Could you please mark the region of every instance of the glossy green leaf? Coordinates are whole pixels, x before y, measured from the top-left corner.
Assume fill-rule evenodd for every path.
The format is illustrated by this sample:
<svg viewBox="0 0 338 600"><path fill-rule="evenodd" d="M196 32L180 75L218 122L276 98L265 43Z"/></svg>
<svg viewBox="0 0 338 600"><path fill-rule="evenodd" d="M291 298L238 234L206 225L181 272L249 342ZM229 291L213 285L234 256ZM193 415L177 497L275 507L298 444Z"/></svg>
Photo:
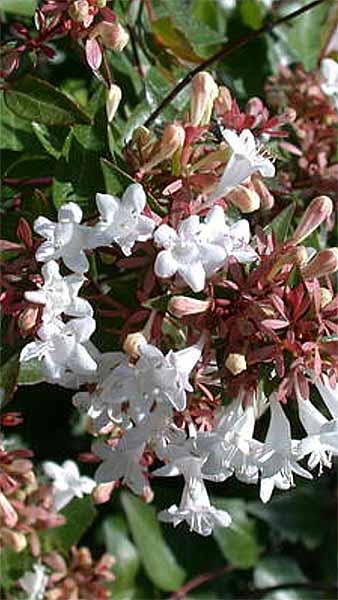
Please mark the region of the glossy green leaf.
<svg viewBox="0 0 338 600"><path fill-rule="evenodd" d="M242 1L239 7L243 23L252 29L257 30L262 26L265 13L264 6L262 2L255 0L242 0Z"/></svg>
<svg viewBox="0 0 338 600"><path fill-rule="evenodd" d="M34 141L34 136L32 130L31 124L24 120L17 117L13 112L8 109L4 100L4 92L0 90L0 121L1 125L0 148L15 151L21 151L26 147L32 148L32 141Z"/></svg>
<svg viewBox="0 0 338 600"><path fill-rule="evenodd" d="M21 118L49 125L69 125L77 123L91 123L91 118L78 104L55 87L46 81L35 78L30 75L26 76L13 82L5 91L5 100L8 108Z"/></svg>
<svg viewBox="0 0 338 600"><path fill-rule="evenodd" d="M255 587L261 590L267 588L282 585L287 586L282 589L262 595L265 600L315 600L315 598L322 597L317 595L315 590L307 590L306 587L302 588L292 588L292 584L300 584L308 581L295 561L289 558L279 555L264 558L259 562L254 572L254 583ZM290 584L290 587L285 585Z"/></svg>
<svg viewBox="0 0 338 600"><path fill-rule="evenodd" d="M155 585L162 590L167 592L176 590L181 585L184 580L185 576L184 570L177 564L175 557L165 541L157 518L155 509L140 499L127 492L122 492L121 499L134 540L140 554L140 558L144 568L148 576Z"/></svg>
<svg viewBox="0 0 338 600"><path fill-rule="evenodd" d="M52 127L48 127L40 123L32 122L32 127L35 134L42 146L44 147L48 154L57 159L61 157L63 148L67 137L69 133L69 128Z"/></svg>
<svg viewBox="0 0 338 600"><path fill-rule="evenodd" d="M37 5L37 0L0 0L0 10L16 14L22 16L31 16L33 15Z"/></svg>
<svg viewBox="0 0 338 600"><path fill-rule="evenodd" d="M137 549L128 536L127 530L127 526L121 516L109 516L103 523L102 528L105 544L108 552L112 554L116 559L116 563L114 567L114 573L117 579L110 587L114 597L123 591L134 587L134 580L140 566L140 557Z"/></svg>
<svg viewBox="0 0 338 600"><path fill-rule="evenodd" d="M104 178L105 185L105 189L106 193L113 195L121 196L125 188L134 182L119 172L117 165L105 159L101 159L100 163Z"/></svg>
<svg viewBox="0 0 338 600"><path fill-rule="evenodd" d="M296 203L292 203L284 209L267 225L265 229L271 231L275 234L276 240L280 243L284 242L287 239L291 222L295 212L296 207Z"/></svg>
<svg viewBox="0 0 338 600"><path fill-rule="evenodd" d="M86 497L73 499L60 513L66 517L66 523L58 527L50 529L42 534L43 543L46 550L56 549L62 552L68 551L72 545L77 545L82 537L92 524L97 513L90 496L84 496Z"/></svg>
<svg viewBox="0 0 338 600"><path fill-rule="evenodd" d="M230 526L226 528L215 528L213 535L220 549L224 556L230 563L239 568L246 569L251 567L256 564L259 558L259 547L256 538L255 529L255 525L252 519L249 519L246 513L246 506L244 501L238 498L224 499L214 498L213 503L217 508L228 511L232 518L232 522Z"/></svg>

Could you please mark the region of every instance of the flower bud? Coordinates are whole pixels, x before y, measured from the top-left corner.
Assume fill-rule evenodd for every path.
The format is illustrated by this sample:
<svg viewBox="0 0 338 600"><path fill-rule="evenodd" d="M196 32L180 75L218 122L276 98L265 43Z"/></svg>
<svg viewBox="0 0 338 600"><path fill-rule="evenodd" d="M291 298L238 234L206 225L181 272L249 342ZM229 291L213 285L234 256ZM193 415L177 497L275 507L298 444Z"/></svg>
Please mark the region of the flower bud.
<svg viewBox="0 0 338 600"><path fill-rule="evenodd" d="M238 185L235 189L231 191L227 194L227 198L231 203L237 207L244 213L250 213L254 211L259 209L260 205L260 198L256 191L248 188L243 185Z"/></svg>
<svg viewBox="0 0 338 600"><path fill-rule="evenodd" d="M111 123L113 119L118 108L119 104L121 100L122 94L120 87L116 84L112 84L107 92L106 103L106 110L108 122Z"/></svg>
<svg viewBox="0 0 338 600"><path fill-rule="evenodd" d="M247 365L246 360L244 355L237 353L230 353L227 358L225 364L226 368L234 375L238 375L239 374L247 369Z"/></svg>
<svg viewBox="0 0 338 600"><path fill-rule="evenodd" d="M320 291L320 307L323 308L328 305L332 301L333 297L333 295L331 291L327 288L321 287L319 291Z"/></svg>
<svg viewBox="0 0 338 600"><path fill-rule="evenodd" d="M304 279L308 279L319 278L333 273L338 270L338 248L329 248L321 251L306 265L300 270Z"/></svg>
<svg viewBox="0 0 338 600"><path fill-rule="evenodd" d="M188 297L182 296L175 296L169 301L168 308L169 312L177 318L181 318L188 315L204 313L204 312L208 311L212 303L211 299L204 301Z"/></svg>
<svg viewBox="0 0 338 600"><path fill-rule="evenodd" d="M27 544L26 538L24 534L20 532L16 532L10 529L4 528L0 528L0 536L5 546L7 545L13 548L16 552L20 552L26 548Z"/></svg>
<svg viewBox="0 0 338 600"><path fill-rule="evenodd" d="M94 37L100 36L102 42L105 47L116 51L121 52L129 41L129 35L127 31L118 23L114 23L107 21L101 21L94 29L91 35L92 39Z"/></svg>
<svg viewBox="0 0 338 600"><path fill-rule="evenodd" d="M218 87L213 78L208 72L201 72L193 77L191 84L192 87L190 105L190 121L191 125L196 127L208 124L210 120L214 101L218 95Z"/></svg>
<svg viewBox="0 0 338 600"><path fill-rule="evenodd" d="M307 237L326 219L332 214L333 206L331 199L326 196L319 196L312 200L310 204L305 211L295 231L292 239L295 243L299 243Z"/></svg>
<svg viewBox="0 0 338 600"><path fill-rule="evenodd" d="M135 332L137 333L128 334L123 343L123 351L134 359L140 358L140 353L139 349L141 345L147 344L147 341L145 337L142 332Z"/></svg>
<svg viewBox="0 0 338 600"><path fill-rule="evenodd" d="M76 0L68 7L68 12L72 19L77 22L83 23L85 27L89 26L93 19L93 17L90 13L90 6L87 0Z"/></svg>
<svg viewBox="0 0 338 600"><path fill-rule="evenodd" d="M39 308L37 307L28 306L21 312L19 316L17 321L18 327L22 336L24 337L29 334L32 328L36 325L39 311Z"/></svg>
<svg viewBox="0 0 338 600"><path fill-rule="evenodd" d="M255 191L259 195L260 199L260 207L263 209L268 210L273 207L275 202L274 197L269 190L258 173L254 173L251 177L251 182Z"/></svg>
<svg viewBox="0 0 338 600"><path fill-rule="evenodd" d="M170 158L179 150L183 147L185 139L185 132L183 127L179 124L170 124L165 127L162 136L162 138L159 145L155 145L153 152L152 151L153 156L142 166L141 171L144 172L150 169L161 162Z"/></svg>
<svg viewBox="0 0 338 600"><path fill-rule="evenodd" d="M232 99L231 94L228 88L224 86L220 86L218 89L218 95L215 100L214 105L215 111L217 115L221 115L225 113L230 111L232 107Z"/></svg>
<svg viewBox="0 0 338 600"><path fill-rule="evenodd" d="M113 481L112 482L104 483L97 485L93 492L92 497L95 504L102 504L108 502L110 498L116 484L116 483L117 482Z"/></svg>
<svg viewBox="0 0 338 600"><path fill-rule="evenodd" d="M8 499L4 495L1 491L0 494L0 518L7 527L11 528L15 526L18 520L18 516L17 513Z"/></svg>

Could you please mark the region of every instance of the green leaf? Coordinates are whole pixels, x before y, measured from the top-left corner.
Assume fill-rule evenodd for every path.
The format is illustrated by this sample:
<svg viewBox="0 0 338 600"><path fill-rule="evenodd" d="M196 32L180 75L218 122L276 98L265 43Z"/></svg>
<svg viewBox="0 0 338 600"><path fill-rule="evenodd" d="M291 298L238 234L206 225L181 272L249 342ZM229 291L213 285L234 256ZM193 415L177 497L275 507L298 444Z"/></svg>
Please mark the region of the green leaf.
<svg viewBox="0 0 338 600"><path fill-rule="evenodd" d="M24 572L31 569L34 561L33 557L27 549L21 552L17 552L9 547L4 547L1 552L0 559L1 586L8 591L12 591L13 587Z"/></svg>
<svg viewBox="0 0 338 600"><path fill-rule="evenodd" d="M120 591L133 588L134 584L134 580L140 566L140 559L138 551L134 544L130 540L127 534L127 527L124 519L120 516L109 516L103 523L102 528L105 544L108 552L112 554L116 559L116 563L114 567L114 573L117 579L110 587L114 599Z"/></svg>
<svg viewBox="0 0 338 600"><path fill-rule="evenodd" d="M35 78L30 75L26 76L13 82L5 91L5 100L8 108L14 112L19 117L48 125L69 125L77 123L91 124L91 118L77 103L46 81Z"/></svg>
<svg viewBox="0 0 338 600"><path fill-rule="evenodd" d="M1 368L1 376L0 399L0 403L2 406L11 400L16 388L19 370L19 359L18 354L14 354Z"/></svg>
<svg viewBox="0 0 338 600"><path fill-rule="evenodd" d="M282 538L294 543L301 542L309 549L314 549L320 545L329 530L329 524L321 519L321 515L329 512L328 497L320 490L308 486L303 489L299 487L295 490L289 491L288 494L274 497L267 505L257 502L252 502L248 504L248 512L263 520L274 530L278 532Z"/></svg>
<svg viewBox="0 0 338 600"><path fill-rule="evenodd" d="M58 160L61 157L63 148L67 137L69 133L69 128L52 127L48 127L40 123L32 122L32 127L35 134L41 144L47 152L49 154Z"/></svg>
<svg viewBox="0 0 338 600"><path fill-rule="evenodd" d="M306 588L296 589L292 589L292 584L306 583L308 581L295 561L291 559L279 555L265 558L259 562L254 572L254 583L256 588L261 589L282 585L290 584L290 587L286 587L281 590L267 593L263 596L264 600L313 600L318 597L313 590L306 590Z"/></svg>
<svg viewBox="0 0 338 600"><path fill-rule="evenodd" d="M223 555L230 563L239 568L246 569L251 567L256 564L259 558L259 547L256 540L255 529L255 525L253 521L247 517L245 501L237 498L227 499L214 498L213 503L217 508L228 511L232 518L232 522L230 526L226 528L215 528L213 535Z"/></svg>
<svg viewBox="0 0 338 600"><path fill-rule="evenodd" d="M148 576L157 587L166 592L173 591L180 587L185 577L184 571L177 563L175 557L164 540L156 514L155 509L140 499L124 491L121 495L121 499L133 537L140 554L141 561Z"/></svg>
<svg viewBox="0 0 338 600"><path fill-rule="evenodd" d="M255 0L242 0L240 7L240 11L243 23L252 29L257 30L262 26L265 13L264 6L262 2Z"/></svg>
<svg viewBox="0 0 338 600"><path fill-rule="evenodd" d="M271 230L275 234L276 240L280 243L284 242L287 238L289 229L296 207L296 203L292 203L281 211L263 230Z"/></svg>
<svg viewBox="0 0 338 600"><path fill-rule="evenodd" d="M0 10L16 14L22 16L31 16L34 14L37 4L37 0L0 0Z"/></svg>
<svg viewBox="0 0 338 600"><path fill-rule="evenodd" d="M169 302L172 297L169 293L164 295L158 296L154 298L152 298L146 301L141 305L145 307L163 312L167 312Z"/></svg>
<svg viewBox="0 0 338 600"><path fill-rule="evenodd" d="M4 92L0 91L0 113L1 125L0 148L15 151L20 151L27 147L31 147L34 140L31 124L24 120L17 117L13 112L8 109L4 100Z"/></svg>
<svg viewBox="0 0 338 600"><path fill-rule="evenodd" d="M43 382L44 378L41 363L38 359L32 359L32 360L25 362L20 363L20 367L17 381L18 385L34 385Z"/></svg>
<svg viewBox="0 0 338 600"><path fill-rule="evenodd" d="M104 178L105 186L106 193L117 196L121 196L126 187L134 182L131 177L125 176L120 172L117 166L113 163L105 159L101 159L100 163Z"/></svg>
<svg viewBox="0 0 338 600"><path fill-rule="evenodd" d="M57 550L63 553L68 551L72 545L77 545L82 537L92 524L97 513L90 496L74 499L59 513L66 517L66 522L65 524L42 533L41 537L46 551Z"/></svg>
<svg viewBox="0 0 338 600"><path fill-rule="evenodd" d="M54 205L57 210L65 203L71 201L76 202L76 196L72 182L66 182L60 181L54 177L52 187L52 193L53 201Z"/></svg>

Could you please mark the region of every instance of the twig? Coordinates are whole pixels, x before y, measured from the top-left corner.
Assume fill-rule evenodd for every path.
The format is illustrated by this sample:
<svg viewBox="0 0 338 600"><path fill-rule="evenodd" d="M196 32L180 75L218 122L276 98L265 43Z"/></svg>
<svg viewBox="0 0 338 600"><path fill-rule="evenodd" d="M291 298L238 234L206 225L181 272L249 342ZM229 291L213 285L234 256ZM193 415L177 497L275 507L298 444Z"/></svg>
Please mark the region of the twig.
<svg viewBox="0 0 338 600"><path fill-rule="evenodd" d="M171 596L170 596L169 600L183 600L187 594L187 593L205 583L216 578L233 571L236 567L232 565L226 565L222 567L206 573L202 574L191 580L184 585L176 592Z"/></svg>
<svg viewBox="0 0 338 600"><path fill-rule="evenodd" d="M134 32L134 28L129 25L128 24L127 28L129 32L132 50L135 65L137 69L139 75L142 80L144 79L144 74L139 55L136 38Z"/></svg>
<svg viewBox="0 0 338 600"><path fill-rule="evenodd" d="M143 125L148 127L158 116L166 106L170 104L173 100L189 83L196 74L204 70L221 58L229 54L233 51L247 44L261 35L269 32L276 27L289 21L327 0L313 0L312 2L289 14L274 21L267 23L259 29L250 33L243 37L227 44L220 50L188 73L173 89L164 99L148 118Z"/></svg>

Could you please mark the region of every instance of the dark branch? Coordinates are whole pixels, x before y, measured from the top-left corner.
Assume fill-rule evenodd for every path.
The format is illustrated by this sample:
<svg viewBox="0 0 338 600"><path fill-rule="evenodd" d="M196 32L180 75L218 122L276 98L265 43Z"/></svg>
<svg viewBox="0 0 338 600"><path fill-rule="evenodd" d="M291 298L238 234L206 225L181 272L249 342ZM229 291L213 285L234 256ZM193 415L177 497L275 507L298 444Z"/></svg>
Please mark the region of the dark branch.
<svg viewBox="0 0 338 600"><path fill-rule="evenodd" d="M206 573L202 574L191 580L185 584L176 592L171 596L170 596L169 600L183 600L190 591L196 588L209 581L219 577L223 575L233 571L236 567L232 565L226 565L222 567Z"/></svg>
<svg viewBox="0 0 338 600"><path fill-rule="evenodd" d="M267 23L259 29L250 33L243 37L227 44L220 50L188 73L178 84L164 99L156 109L149 117L143 125L147 127L154 121L166 106L170 104L173 100L189 83L196 74L206 69L215 62L239 48L245 45L265 33L269 32L275 28L293 19L327 0L313 0L313 1L299 9L277 20Z"/></svg>

